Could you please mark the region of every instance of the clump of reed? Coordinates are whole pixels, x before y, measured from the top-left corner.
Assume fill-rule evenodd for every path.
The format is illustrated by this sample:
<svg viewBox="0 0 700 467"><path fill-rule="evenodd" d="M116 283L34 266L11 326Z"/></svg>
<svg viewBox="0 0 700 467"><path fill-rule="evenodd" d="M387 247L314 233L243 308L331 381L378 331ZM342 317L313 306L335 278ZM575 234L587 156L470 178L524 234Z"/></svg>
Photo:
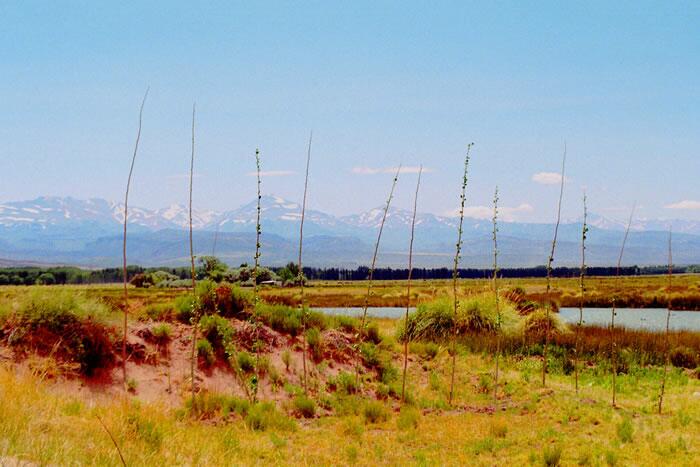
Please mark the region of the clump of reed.
<svg viewBox="0 0 700 467"><path fill-rule="evenodd" d="M486 333L496 335L498 330L503 334L518 334L522 332L524 319L519 314L514 304L504 297L499 297L498 304L493 294L475 295L459 301L457 316L455 317L452 300L448 298L443 298L430 302L419 304L416 310L410 314L406 323L400 322L397 329L397 339L403 342L407 339L411 341L442 342L451 341L456 328L458 336L471 335L475 333Z"/></svg>

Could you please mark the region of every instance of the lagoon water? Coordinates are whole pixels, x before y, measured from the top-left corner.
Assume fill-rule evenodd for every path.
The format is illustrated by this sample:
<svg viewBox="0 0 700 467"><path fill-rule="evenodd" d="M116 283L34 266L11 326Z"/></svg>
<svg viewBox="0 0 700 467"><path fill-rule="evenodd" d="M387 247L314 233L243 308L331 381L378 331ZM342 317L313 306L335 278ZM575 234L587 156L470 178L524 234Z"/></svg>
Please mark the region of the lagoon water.
<svg viewBox="0 0 700 467"><path fill-rule="evenodd" d="M653 331L664 331L666 325L667 309L658 308L642 309L621 308L616 310L616 316L615 320L616 326L637 329ZM672 330L686 330L700 332L700 312L692 311L674 311L671 314L669 325ZM584 308L583 313L584 325L610 326L611 318L611 308ZM568 323L577 323L579 318L579 308L560 308L560 315L562 320Z"/></svg>
<svg viewBox="0 0 700 467"><path fill-rule="evenodd" d="M621 308L616 311L616 326L654 331L665 331L666 316L667 310L658 308L654 309L643 309ZM700 332L700 312L690 311L671 311L670 328L674 330L686 330ZM608 326L610 324L611 312L610 308L584 308L584 325ZM401 307L370 307L367 313L369 317L390 318L400 318L404 316L406 309ZM363 309L359 307L348 307L344 308L319 308L319 310L327 314L334 315L361 316ZM575 324L579 319L579 308L560 308L560 316L564 322Z"/></svg>

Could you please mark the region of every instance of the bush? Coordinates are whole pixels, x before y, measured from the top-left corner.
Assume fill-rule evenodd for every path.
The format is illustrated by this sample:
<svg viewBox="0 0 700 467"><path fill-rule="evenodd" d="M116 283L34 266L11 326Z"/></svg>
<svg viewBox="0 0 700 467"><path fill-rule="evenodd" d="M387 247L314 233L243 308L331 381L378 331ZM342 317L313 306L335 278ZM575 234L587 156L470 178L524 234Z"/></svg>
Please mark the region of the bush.
<svg viewBox="0 0 700 467"><path fill-rule="evenodd" d="M407 338L411 341L423 341L438 342L448 340L454 331L454 303L452 299L442 298L432 302L419 304L415 312L410 314L407 327L403 321L400 322L397 335L398 339L402 341ZM457 332L461 336L470 333L493 332L497 327L498 322L494 296L485 294L471 297L458 303ZM501 297L499 304L499 309L501 316L501 329L503 333L510 334L520 330L521 319L512 303L507 298Z"/></svg>
<svg viewBox="0 0 700 467"><path fill-rule="evenodd" d="M216 298L218 311L222 316L229 317L239 317L244 314L246 310L253 304L252 294L248 291L244 291L238 285L222 284L216 288Z"/></svg>
<svg viewBox="0 0 700 467"><path fill-rule="evenodd" d="M245 373L249 373L253 371L255 367L255 359L247 352L243 351L238 353L237 358L237 362L239 369Z"/></svg>
<svg viewBox="0 0 700 467"><path fill-rule="evenodd" d="M147 306L144 311L142 317L144 316L149 319L155 321L170 321L176 314L176 310L173 304L167 303L162 304L152 304Z"/></svg>
<svg viewBox="0 0 700 467"><path fill-rule="evenodd" d="M698 365L698 358L696 353L693 349L686 347L675 347L670 354L670 360L673 365L677 367L689 369L695 369Z"/></svg>
<svg viewBox="0 0 700 467"><path fill-rule="evenodd" d="M303 395L298 395L294 400L294 408L296 413L305 418L312 418L315 416L316 408L315 404L313 400Z"/></svg>
<svg viewBox="0 0 700 467"><path fill-rule="evenodd" d="M384 406L381 402L371 400L366 402L363 409L363 415L366 423L374 424L377 423L384 422L388 420L388 414Z"/></svg>
<svg viewBox="0 0 700 467"><path fill-rule="evenodd" d="M379 344L381 342L381 338L378 325L376 322L371 322L366 325L364 333L365 335L365 339L375 344Z"/></svg>
<svg viewBox="0 0 700 467"><path fill-rule="evenodd" d="M231 342L232 342L235 331L233 327L229 321L222 317L217 315L208 315L203 317L202 317L199 324L203 335L212 345L215 350L221 354L223 354Z"/></svg>
<svg viewBox="0 0 700 467"><path fill-rule="evenodd" d="M206 338L202 338L197 341L196 346L196 351L199 358L201 360L208 366L214 365L216 359L213 348L210 342Z"/></svg>
<svg viewBox="0 0 700 467"><path fill-rule="evenodd" d="M355 333L358 327L358 323L357 319L349 316L341 315L337 315L339 316L335 316L335 326L342 331L348 333Z"/></svg>
<svg viewBox="0 0 700 467"><path fill-rule="evenodd" d="M15 315L5 315L5 327L11 327L7 343L18 349L35 351L41 355L51 355L60 360L78 363L83 374L90 375L98 368L108 367L116 361L113 348L115 339L114 332L107 324L110 318L110 310L103 304L70 291L45 291L41 290L20 298Z"/></svg>
<svg viewBox="0 0 700 467"><path fill-rule="evenodd" d="M352 374L348 372L341 372L334 378L329 378L329 385L331 389L335 389L340 392L349 395L354 394L359 390L356 377Z"/></svg>
<svg viewBox="0 0 700 467"><path fill-rule="evenodd" d="M294 429L295 425L293 421L288 418L278 411L274 403L258 403L250 408L245 419L246 425L251 429L257 431L264 431L268 429L290 430Z"/></svg>
<svg viewBox="0 0 700 467"><path fill-rule="evenodd" d="M191 294L187 294L176 298L174 306L175 306L175 316L177 320L181 322L186 324L190 324L192 319L194 316L195 305L195 301Z"/></svg>
<svg viewBox="0 0 700 467"><path fill-rule="evenodd" d="M314 361L318 362L323 359L323 344L321 336L319 330L315 328L309 328L306 332L306 338L309 350Z"/></svg>
<svg viewBox="0 0 700 467"><path fill-rule="evenodd" d="M157 344L163 344L170 341L172 331L171 326L165 323L161 323L156 325L151 328L151 332Z"/></svg>
<svg viewBox="0 0 700 467"><path fill-rule="evenodd" d="M397 420L397 427L401 430L417 429L420 417L420 412L416 409L411 407L403 406L400 411L399 416Z"/></svg>
<svg viewBox="0 0 700 467"><path fill-rule="evenodd" d="M525 318L524 331L526 335L540 338L545 336L547 327L547 312L542 308L531 313ZM562 321L557 313L551 312L549 314L549 328L550 336L566 334L568 331L566 324Z"/></svg>

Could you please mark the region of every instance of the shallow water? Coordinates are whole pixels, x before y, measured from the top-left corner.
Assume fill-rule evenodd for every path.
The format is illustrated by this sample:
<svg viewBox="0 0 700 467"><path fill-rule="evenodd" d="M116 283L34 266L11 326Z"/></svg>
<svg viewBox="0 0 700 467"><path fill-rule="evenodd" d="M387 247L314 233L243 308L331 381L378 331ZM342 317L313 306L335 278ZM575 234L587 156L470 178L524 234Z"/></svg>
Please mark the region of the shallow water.
<svg viewBox="0 0 700 467"><path fill-rule="evenodd" d="M617 326L633 329L638 329L654 331L664 331L666 325L667 309L657 308L642 309L622 308L616 310L615 322ZM672 330L679 330L700 331L700 312L692 311L672 311L669 325ZM590 325L609 326L611 319L611 308L584 308L583 313L584 325ZM577 323L579 318L579 308L560 308L560 315L562 320L568 323Z"/></svg>
<svg viewBox="0 0 700 467"><path fill-rule="evenodd" d="M621 308L616 311L616 326L654 331L661 331L665 330L667 310L658 308L652 309L643 309ZM670 328L674 330L686 330L700 332L700 312L690 311L671 311ZM611 312L610 308L584 308L584 325L608 326L610 324ZM404 316L406 309L401 307L370 307L367 313L369 317L390 318L400 318ZM330 315L361 316L363 311L362 307L342 307L340 308L318 308L318 310ZM579 308L561 308L559 313L562 320L568 323L577 323L579 316Z"/></svg>

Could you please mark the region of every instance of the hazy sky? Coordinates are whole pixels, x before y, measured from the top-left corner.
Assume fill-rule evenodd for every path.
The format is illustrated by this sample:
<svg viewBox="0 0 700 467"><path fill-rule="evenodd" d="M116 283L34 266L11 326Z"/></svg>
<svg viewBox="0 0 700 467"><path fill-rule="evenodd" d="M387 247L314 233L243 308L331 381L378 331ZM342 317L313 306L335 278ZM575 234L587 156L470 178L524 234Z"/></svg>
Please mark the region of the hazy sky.
<svg viewBox="0 0 700 467"><path fill-rule="evenodd" d="M555 214L557 176L565 140L569 148L564 216L578 217L582 187L588 191L592 211L622 219L635 199L642 217L700 218L700 2L342 2L96 2L0 1L0 159L0 202L46 195L121 199L135 135L139 102L146 87L150 86L131 203L152 208L186 201L192 102L198 102L195 207L227 210L254 199L254 149L261 147L264 171L263 192L300 200L308 131L315 131L308 205L337 214L357 212L383 204L391 182L390 167L425 165L428 169L419 204L421 210L444 214L456 209L465 145L475 141L467 200L473 214L485 211L497 183L507 218L550 222ZM410 207L416 175L408 172L399 179L396 205Z"/></svg>

